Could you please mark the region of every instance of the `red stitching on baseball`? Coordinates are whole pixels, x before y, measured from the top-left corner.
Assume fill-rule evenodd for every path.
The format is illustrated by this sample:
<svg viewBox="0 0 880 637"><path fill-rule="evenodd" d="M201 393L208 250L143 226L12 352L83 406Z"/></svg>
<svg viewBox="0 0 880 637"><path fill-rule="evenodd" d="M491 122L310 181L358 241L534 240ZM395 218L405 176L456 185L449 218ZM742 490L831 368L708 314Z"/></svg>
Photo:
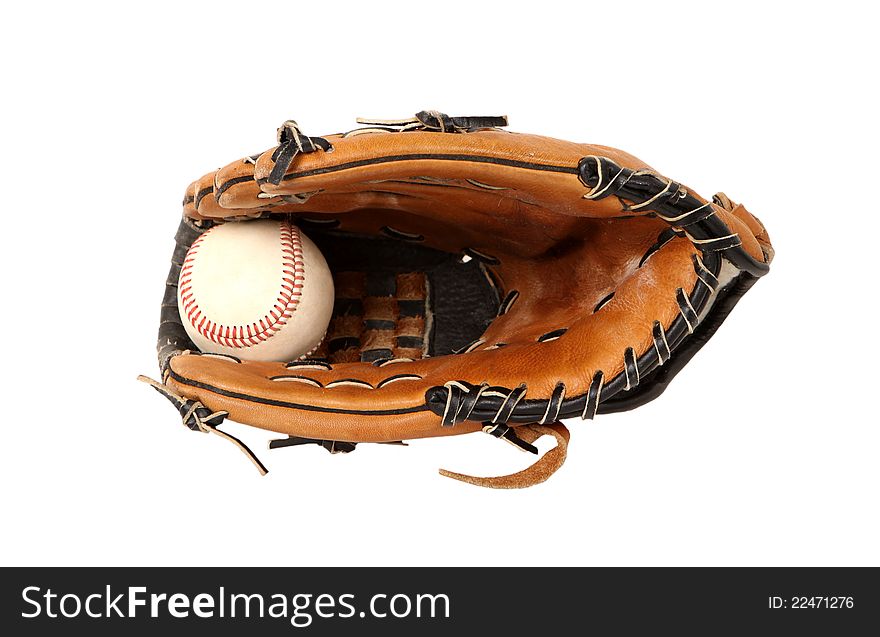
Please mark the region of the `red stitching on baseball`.
<svg viewBox="0 0 880 637"><path fill-rule="evenodd" d="M265 315L247 326L228 326L216 323L202 315L192 289L191 275L199 245L211 230L206 231L193 242L182 265L179 285L183 309L190 324L203 336L214 343L232 348L244 348L256 345L265 341L279 331L291 317L299 302L305 276L302 245L299 229L291 226L288 222L282 222L280 226L282 263L282 276L280 289L274 305Z"/></svg>

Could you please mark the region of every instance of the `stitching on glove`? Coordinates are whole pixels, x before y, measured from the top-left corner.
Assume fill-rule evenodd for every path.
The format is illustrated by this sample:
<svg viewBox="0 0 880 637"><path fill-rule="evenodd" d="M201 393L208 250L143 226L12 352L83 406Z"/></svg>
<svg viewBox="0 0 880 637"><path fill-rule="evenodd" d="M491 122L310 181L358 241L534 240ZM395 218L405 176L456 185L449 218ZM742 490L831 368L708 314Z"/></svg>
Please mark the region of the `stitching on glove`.
<svg viewBox="0 0 880 637"><path fill-rule="evenodd" d="M654 321L652 330L654 345L658 355L658 364L662 366L667 361L671 358L671 351L666 336L665 331L660 321Z"/></svg>
<svg viewBox="0 0 880 637"><path fill-rule="evenodd" d="M648 207L655 202L659 200L663 200L673 196L674 192L670 190L674 183L672 180L669 180L661 191L645 201L638 204L629 205L628 210L633 211ZM645 174L641 171L638 171L632 174ZM678 184L675 184L676 188L676 192L678 189Z"/></svg>
<svg viewBox="0 0 880 637"><path fill-rule="evenodd" d="M376 365L379 367L384 367L388 365L400 363L414 362L414 359L410 358L400 357L398 358L388 359L381 361L377 361L373 364L379 363Z"/></svg>
<svg viewBox="0 0 880 637"><path fill-rule="evenodd" d="M697 239L685 231L685 234L691 242L704 252L710 251L715 252L722 252L738 246L742 245L741 239L737 233L723 236L704 239Z"/></svg>
<svg viewBox="0 0 880 637"><path fill-rule="evenodd" d="M612 292L610 293L599 301L593 310L593 314L599 311L609 303L613 298L616 292Z"/></svg>
<svg viewBox="0 0 880 637"><path fill-rule="evenodd" d="M416 233L410 233L399 230L386 225L379 229L380 231L390 237L397 239L408 241L414 241L419 242L425 239L424 235Z"/></svg>
<svg viewBox="0 0 880 637"><path fill-rule="evenodd" d="M329 389L344 386L360 387L361 388L373 390L375 388L369 383L362 380L348 378L334 381L326 384L324 388Z"/></svg>
<svg viewBox="0 0 880 637"><path fill-rule="evenodd" d="M331 364L322 361L306 360L299 360L286 363L285 366L286 369L309 369L331 371L333 368Z"/></svg>
<svg viewBox="0 0 880 637"><path fill-rule="evenodd" d="M537 342L548 342L555 341L568 331L568 328L561 328L546 333L542 335L537 338Z"/></svg>
<svg viewBox="0 0 880 637"><path fill-rule="evenodd" d="M689 334L692 334L698 322L698 315L691 303L688 297L680 287L676 291L676 299L680 309L680 313L686 324Z"/></svg>
<svg viewBox="0 0 880 637"><path fill-rule="evenodd" d="M493 423L506 422L510 417L516 406L525 396L527 392L527 385L523 383L516 388L510 391L492 420Z"/></svg>
<svg viewBox="0 0 880 637"><path fill-rule="evenodd" d="M485 343L485 340L481 338L460 349L455 352L457 354L463 354L472 352L476 349L481 345Z"/></svg>
<svg viewBox="0 0 880 637"><path fill-rule="evenodd" d="M270 377L269 380L283 382L299 382L319 388L324 387L319 381L308 377L297 375L279 375Z"/></svg>
<svg viewBox="0 0 880 637"><path fill-rule="evenodd" d="M520 295L518 290L512 289L514 290L510 290L501 303L498 312L498 316L502 316L508 313Z"/></svg>
<svg viewBox="0 0 880 637"><path fill-rule="evenodd" d="M673 228L669 228L661 232L655 244L648 248L638 264L638 268L640 268L656 253L677 236L679 236Z"/></svg>
<svg viewBox="0 0 880 637"><path fill-rule="evenodd" d="M725 203L701 202L681 185L652 171L623 168L607 157L591 155L582 158L578 165L578 175L582 183L591 190L582 197L589 200L595 200L610 196L616 196L626 211L650 210L659 218L670 224L674 229L679 230L703 253L720 252L736 267L756 277L763 276L769 269L769 264L755 259L742 248L742 239L725 224L714 212L713 206Z"/></svg>
<svg viewBox="0 0 880 637"><path fill-rule="evenodd" d="M465 263L471 259L475 259L486 265L498 265L501 263L499 259L493 256L483 253L471 248L464 248L462 252L469 259L462 258L462 262Z"/></svg>
<svg viewBox="0 0 880 637"><path fill-rule="evenodd" d="M625 351L624 356L624 370L626 381L625 390L629 390L637 386L640 380L638 366L635 351L632 347L628 347Z"/></svg>
<svg viewBox="0 0 880 637"><path fill-rule="evenodd" d="M509 190L509 188L500 186L495 186L484 183L470 178L465 178L467 182L477 187L489 190Z"/></svg>
<svg viewBox="0 0 880 637"><path fill-rule="evenodd" d="M196 352L188 352L192 355L204 357L209 358L215 358L225 360L230 360L235 363L239 364L243 363L241 359L235 356L227 354L207 352Z"/></svg>
<svg viewBox="0 0 880 637"><path fill-rule="evenodd" d="M595 373L592 379L590 387L586 395L584 408L581 414L581 420L592 420L595 416L601 399L601 395L604 384L604 373L600 370Z"/></svg>
<svg viewBox="0 0 880 637"><path fill-rule="evenodd" d="M547 407L539 423L543 425L549 421L552 422L558 421L566 391L565 383L561 381L556 385L550 398L547 402ZM551 410L553 414L551 417Z"/></svg>
<svg viewBox="0 0 880 637"><path fill-rule="evenodd" d="M704 220L715 214L715 210L710 202L708 202L693 210L681 214L677 216L665 216L659 213L656 215L668 223L678 228L682 228Z"/></svg>
<svg viewBox="0 0 880 637"><path fill-rule="evenodd" d="M448 427L468 419L481 396L486 395L493 395L488 385L484 383L476 387L457 381L448 381L444 386L447 390L446 405L441 418L441 426ZM508 395L496 393L500 398ZM451 409L454 403L455 409Z"/></svg>
<svg viewBox="0 0 880 637"><path fill-rule="evenodd" d="M376 387L381 388L390 384L401 381L410 380L420 380L424 377L416 374L399 374L397 375L391 376L379 382Z"/></svg>
<svg viewBox="0 0 880 637"><path fill-rule="evenodd" d="M693 256L694 268L698 278L713 294L717 291L717 286L719 283L717 276L705 267L699 254L694 254Z"/></svg>

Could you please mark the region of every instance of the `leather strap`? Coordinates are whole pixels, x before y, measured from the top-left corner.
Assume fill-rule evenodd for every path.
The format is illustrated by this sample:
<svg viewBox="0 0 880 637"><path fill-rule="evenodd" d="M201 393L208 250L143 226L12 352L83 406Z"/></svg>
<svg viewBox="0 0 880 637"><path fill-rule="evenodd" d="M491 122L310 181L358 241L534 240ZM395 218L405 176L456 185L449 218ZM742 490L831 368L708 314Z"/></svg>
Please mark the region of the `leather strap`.
<svg viewBox="0 0 880 637"><path fill-rule="evenodd" d="M165 385L140 374L136 379L151 386L178 408L182 419L182 423L190 429L204 433L212 433L230 442L246 455L262 475L266 475L268 470L246 444L239 439L219 429L219 426L229 414L225 411L212 411L200 402L188 399L177 394Z"/></svg>
<svg viewBox="0 0 880 637"><path fill-rule="evenodd" d="M503 476L493 477L476 477L443 469L439 470L440 475L477 486L501 489L509 489L524 488L544 482L560 468L566 459L568 442L570 438L570 431L562 424L557 422L549 425L525 425L516 428L518 437L528 443L532 443L546 434L552 436L557 439L557 446L546 453L537 461L527 468L519 472Z"/></svg>

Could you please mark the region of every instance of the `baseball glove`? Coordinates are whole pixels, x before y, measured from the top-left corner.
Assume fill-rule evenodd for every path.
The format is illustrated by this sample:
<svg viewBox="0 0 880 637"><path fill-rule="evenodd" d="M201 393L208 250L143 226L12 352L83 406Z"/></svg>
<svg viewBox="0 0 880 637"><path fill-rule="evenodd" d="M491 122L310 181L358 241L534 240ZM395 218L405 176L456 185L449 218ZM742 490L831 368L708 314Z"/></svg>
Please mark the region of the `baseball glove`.
<svg viewBox="0 0 880 637"><path fill-rule="evenodd" d="M366 127L324 137L307 137L292 120L281 125L276 148L236 161L195 181L187 190L162 307L158 352L162 383L150 382L176 406L189 429L221 435L236 443L264 473L264 467L244 445L218 428L225 418L282 434L269 448L315 443L333 452L350 452L359 443L385 443L482 431L537 455L533 442L542 435L554 436L558 445L521 473L483 479L441 470L441 474L481 486L513 488L545 481L564 462L569 435L560 421L631 409L654 399L713 333L752 283L765 274L774 253L763 225L742 206L718 193L710 202L621 150L501 130L505 117L451 117L432 110L401 121L358 121ZM212 225L272 217L300 226L322 251L333 273L336 297L333 317L322 345L307 358L284 363L248 362L245 347L240 358L198 352L187 337L176 302L180 266L192 241Z"/></svg>

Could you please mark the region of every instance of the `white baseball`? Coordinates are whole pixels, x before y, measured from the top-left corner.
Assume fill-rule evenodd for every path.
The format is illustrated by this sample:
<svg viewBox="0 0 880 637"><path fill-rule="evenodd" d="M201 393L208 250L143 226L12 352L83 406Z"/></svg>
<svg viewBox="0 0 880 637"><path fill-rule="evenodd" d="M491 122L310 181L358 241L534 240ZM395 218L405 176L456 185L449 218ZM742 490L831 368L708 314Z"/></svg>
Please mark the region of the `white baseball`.
<svg viewBox="0 0 880 637"><path fill-rule="evenodd" d="M178 289L178 307L185 330L198 349L207 353L229 354L242 359L261 361L293 361L313 351L323 339L331 317L334 301L333 279L325 259L313 242L287 221L253 220L223 223L207 230L193 242L182 265Z"/></svg>

